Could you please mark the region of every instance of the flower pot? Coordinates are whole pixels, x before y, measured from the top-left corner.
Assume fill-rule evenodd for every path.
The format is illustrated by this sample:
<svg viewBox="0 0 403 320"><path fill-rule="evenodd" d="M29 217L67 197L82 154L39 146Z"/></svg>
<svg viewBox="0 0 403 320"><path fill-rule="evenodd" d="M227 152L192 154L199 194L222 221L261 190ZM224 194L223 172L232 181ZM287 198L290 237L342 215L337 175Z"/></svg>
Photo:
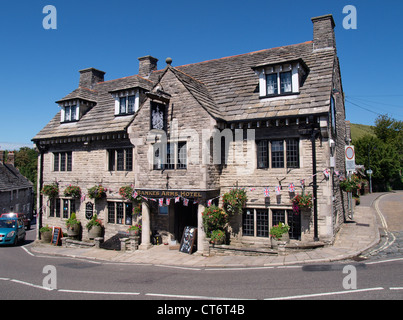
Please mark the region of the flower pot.
<svg viewBox="0 0 403 320"><path fill-rule="evenodd" d="M217 239L213 240L214 244L217 245L222 245L224 243L224 239L220 238L222 239Z"/></svg>
<svg viewBox="0 0 403 320"><path fill-rule="evenodd" d="M274 249L278 249L279 243L286 242L284 243L289 243L290 241L289 235L288 233L284 233L280 239L276 239L275 237L271 237L270 239L271 243L271 248Z"/></svg>
<svg viewBox="0 0 403 320"><path fill-rule="evenodd" d="M92 226L90 230L88 231L88 235L89 239L94 239L101 236L102 234L102 227L100 226Z"/></svg>
<svg viewBox="0 0 403 320"><path fill-rule="evenodd" d="M133 236L139 236L140 234L140 230L129 230L129 236L135 237Z"/></svg>
<svg viewBox="0 0 403 320"><path fill-rule="evenodd" d="M42 232L41 234L41 238L42 242L46 243L50 243L52 238L52 231L45 231L47 232Z"/></svg>
<svg viewBox="0 0 403 320"><path fill-rule="evenodd" d="M74 225L71 225L71 226L67 228L67 233L69 237L78 237L80 232L80 225L78 224Z"/></svg>

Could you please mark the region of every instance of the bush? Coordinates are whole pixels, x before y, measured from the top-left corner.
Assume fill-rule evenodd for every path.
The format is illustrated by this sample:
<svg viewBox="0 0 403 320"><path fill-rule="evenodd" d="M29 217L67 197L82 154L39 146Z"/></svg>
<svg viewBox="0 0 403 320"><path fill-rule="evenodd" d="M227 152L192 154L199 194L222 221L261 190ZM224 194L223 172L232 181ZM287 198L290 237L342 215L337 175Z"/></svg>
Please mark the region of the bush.
<svg viewBox="0 0 403 320"><path fill-rule="evenodd" d="M241 213L242 209L245 205L247 201L247 197L245 189L241 188L233 188L228 192L223 195L223 207L225 211L229 214L233 215L237 213Z"/></svg>
<svg viewBox="0 0 403 320"><path fill-rule="evenodd" d="M207 235L209 235L212 231L220 229L224 229L224 228L228 221L228 215L223 209L214 205L209 207L208 207L203 211L202 216L204 230Z"/></svg>
<svg viewBox="0 0 403 320"><path fill-rule="evenodd" d="M225 231L219 229L211 231L211 242L218 243L225 243L226 238L226 234Z"/></svg>

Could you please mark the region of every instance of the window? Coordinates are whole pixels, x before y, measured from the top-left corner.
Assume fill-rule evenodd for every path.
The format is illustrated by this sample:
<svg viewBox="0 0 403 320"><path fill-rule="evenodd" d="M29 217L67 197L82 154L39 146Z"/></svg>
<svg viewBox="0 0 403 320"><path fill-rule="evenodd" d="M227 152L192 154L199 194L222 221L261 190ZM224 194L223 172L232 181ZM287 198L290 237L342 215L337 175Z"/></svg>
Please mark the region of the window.
<svg viewBox="0 0 403 320"><path fill-rule="evenodd" d="M292 82L291 71L287 72L284 72L280 73L280 92L281 94L285 93L289 93L292 92Z"/></svg>
<svg viewBox="0 0 403 320"><path fill-rule="evenodd" d="M132 215L133 211L133 205L132 203L120 202L108 202L108 223L117 224L119 224L132 225L133 219Z"/></svg>
<svg viewBox="0 0 403 320"><path fill-rule="evenodd" d="M299 139L289 139L285 140L263 140L257 141L257 169L268 168L285 168L285 164L287 168L299 168Z"/></svg>
<svg viewBox="0 0 403 320"><path fill-rule="evenodd" d="M68 219L71 214L72 213L76 211L75 208L75 200L73 199L63 199L63 217L64 219Z"/></svg>
<svg viewBox="0 0 403 320"><path fill-rule="evenodd" d="M290 239L294 239L299 240L301 237L301 217L298 213L297 216L292 210L286 209L264 209L246 208L243 210L242 221L242 235L247 236L269 238L269 233L271 226L278 225L280 222L288 224L290 227L289 233Z"/></svg>
<svg viewBox="0 0 403 320"><path fill-rule="evenodd" d="M154 170L184 169L187 169L187 142L172 142L166 144L166 149L162 143L158 143L154 144L153 148L154 156L153 166Z"/></svg>
<svg viewBox="0 0 403 320"><path fill-rule="evenodd" d="M77 121L77 113L78 115L77 109L78 109L76 105L72 105L74 106L68 106L64 107L64 119L61 119L65 122Z"/></svg>
<svg viewBox="0 0 403 320"><path fill-rule="evenodd" d="M57 152L59 153L54 153L54 171L72 171L72 152Z"/></svg>
<svg viewBox="0 0 403 320"><path fill-rule="evenodd" d="M132 171L133 169L133 149L131 148L125 148L121 149L112 149L108 150L108 171Z"/></svg>
<svg viewBox="0 0 403 320"><path fill-rule="evenodd" d="M266 94L267 96L284 94L292 93L292 74L291 70L286 72L277 72L271 73L266 75Z"/></svg>
<svg viewBox="0 0 403 320"><path fill-rule="evenodd" d="M135 110L135 96L133 95L129 96L119 97L119 115L133 114Z"/></svg>

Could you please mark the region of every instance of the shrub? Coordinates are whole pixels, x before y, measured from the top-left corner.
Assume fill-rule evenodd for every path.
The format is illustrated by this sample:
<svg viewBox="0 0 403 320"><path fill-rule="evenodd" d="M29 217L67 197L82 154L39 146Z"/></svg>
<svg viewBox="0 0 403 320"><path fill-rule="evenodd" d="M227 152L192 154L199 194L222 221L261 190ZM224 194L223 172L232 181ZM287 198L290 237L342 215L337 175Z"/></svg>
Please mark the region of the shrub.
<svg viewBox="0 0 403 320"><path fill-rule="evenodd" d="M247 201L247 197L245 189L241 188L233 188L228 192L223 195L223 207L225 211L229 214L233 215L237 213L241 213L242 209L245 205Z"/></svg>
<svg viewBox="0 0 403 320"><path fill-rule="evenodd" d="M221 229L225 229L224 228L228 221L228 215L223 209L214 205L209 207L208 207L203 211L202 216L204 230L206 234L210 234L213 230Z"/></svg>

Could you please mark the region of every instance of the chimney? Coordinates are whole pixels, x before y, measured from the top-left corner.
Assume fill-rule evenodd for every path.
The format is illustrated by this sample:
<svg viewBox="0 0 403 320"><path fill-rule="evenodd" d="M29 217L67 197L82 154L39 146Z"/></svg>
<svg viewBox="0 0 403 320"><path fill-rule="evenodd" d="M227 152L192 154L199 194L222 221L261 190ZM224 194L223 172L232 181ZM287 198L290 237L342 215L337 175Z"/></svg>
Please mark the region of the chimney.
<svg viewBox="0 0 403 320"><path fill-rule="evenodd" d="M80 87L85 87L83 88L93 89L96 84L104 81L104 78L105 72L102 71L94 68L89 68L78 71L80 72L79 88Z"/></svg>
<svg viewBox="0 0 403 320"><path fill-rule="evenodd" d="M138 58L139 62L139 71L138 75L144 78L148 78L151 74L152 72L157 70L157 65L158 59L155 58L149 55L146 56Z"/></svg>
<svg viewBox="0 0 403 320"><path fill-rule="evenodd" d="M13 160L15 160L15 156L13 151L9 151L11 152L8 152L7 157L7 164L10 164L14 166L15 161Z"/></svg>
<svg viewBox="0 0 403 320"><path fill-rule="evenodd" d="M1 150L0 151L0 162L1 162L5 163L4 162L5 151Z"/></svg>
<svg viewBox="0 0 403 320"><path fill-rule="evenodd" d="M313 23L313 36L314 50L330 48L336 48L334 28L335 28L335 24L332 14L321 16L310 18Z"/></svg>

